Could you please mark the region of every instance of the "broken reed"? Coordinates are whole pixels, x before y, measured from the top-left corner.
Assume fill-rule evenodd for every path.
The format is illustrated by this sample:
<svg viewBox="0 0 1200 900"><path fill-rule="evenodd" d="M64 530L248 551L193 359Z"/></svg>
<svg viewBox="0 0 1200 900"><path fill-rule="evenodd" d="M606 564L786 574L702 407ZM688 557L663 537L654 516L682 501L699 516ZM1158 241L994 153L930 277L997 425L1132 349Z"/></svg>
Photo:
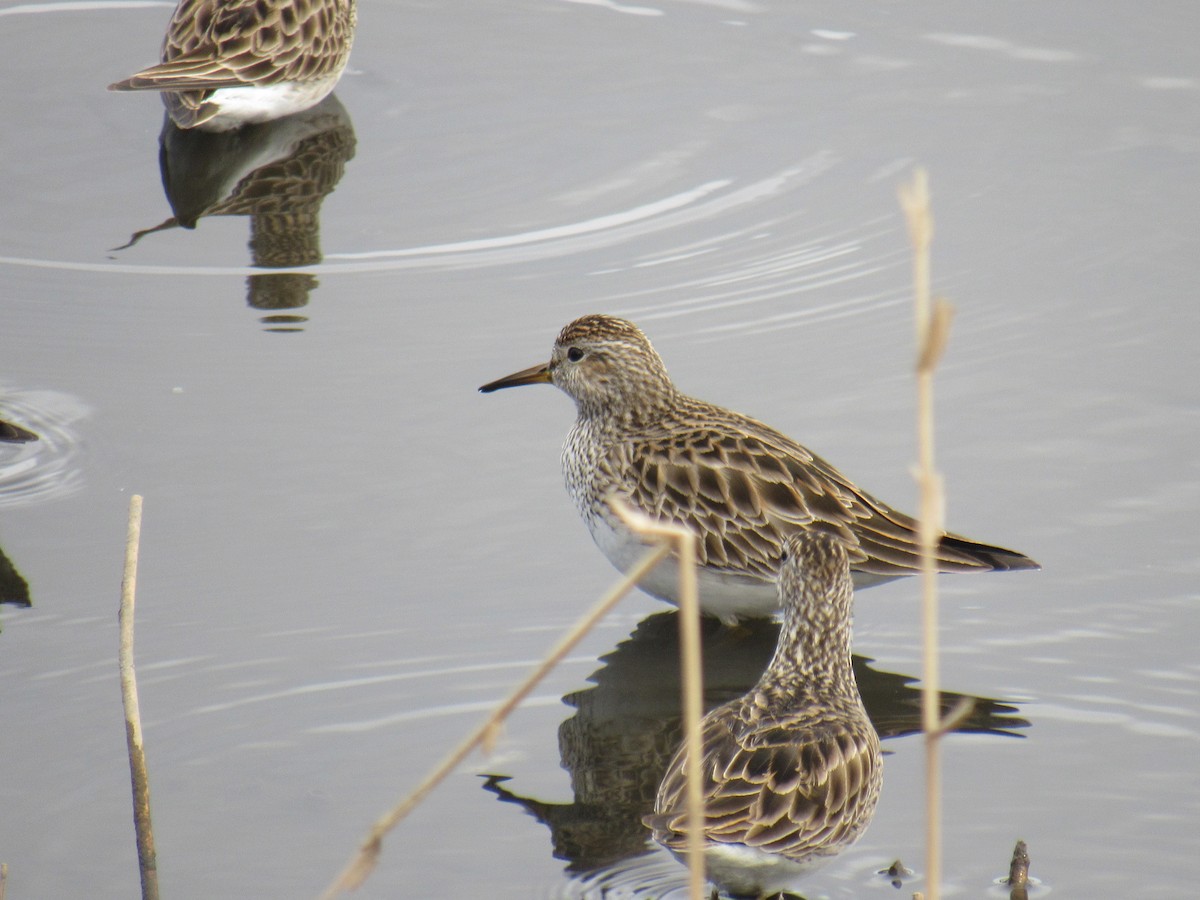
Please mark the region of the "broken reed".
<svg viewBox="0 0 1200 900"><path fill-rule="evenodd" d="M702 697L699 614L695 569L695 536L686 529L656 522L635 511L614 496L609 500L630 528L653 541L646 555L564 635L538 666L462 742L433 767L417 787L373 824L362 844L337 877L321 895L321 900L328 900L362 885L379 861L383 838L395 827L478 746L488 750L494 742L502 723L531 691L622 598L637 585L638 581L674 550L678 554L681 601L679 617L682 649L684 730L688 749L689 895L692 900L703 900L704 870L702 849L703 803L700 778Z"/></svg>
<svg viewBox="0 0 1200 900"><path fill-rule="evenodd" d="M683 672L683 719L688 758L689 897L693 900L703 900L704 872L703 852L703 800L700 780L702 696L699 613L695 566L695 536L684 528L655 522L613 497L611 503L631 529L651 540L651 546L642 560L580 619L521 684L474 730L432 769L414 790L374 824L359 849L322 897L327 899L362 885L378 861L384 837L477 747L491 749L502 723L531 691L638 581L674 550L679 560L681 661ZM150 813L150 796L133 659L135 596L141 525L142 497L134 494L130 504L119 618L120 625L119 666L131 775L134 818L143 900L158 900L156 857ZM5 889L7 866L0 867L0 896Z"/></svg>
<svg viewBox="0 0 1200 900"><path fill-rule="evenodd" d="M150 811L150 791L144 749L133 656L135 599L143 498L139 495L132 495L130 502L119 617L120 630L119 663L121 689L126 721L127 746L130 766L135 830L143 900L159 900L155 848Z"/></svg>

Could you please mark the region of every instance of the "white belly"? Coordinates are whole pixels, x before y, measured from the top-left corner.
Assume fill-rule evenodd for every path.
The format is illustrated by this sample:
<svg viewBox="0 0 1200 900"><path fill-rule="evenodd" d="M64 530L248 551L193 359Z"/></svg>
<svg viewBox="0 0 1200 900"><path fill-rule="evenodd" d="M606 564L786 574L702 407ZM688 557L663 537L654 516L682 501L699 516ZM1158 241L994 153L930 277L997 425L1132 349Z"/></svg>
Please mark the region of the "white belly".
<svg viewBox="0 0 1200 900"><path fill-rule="evenodd" d="M759 618L771 616L779 609L776 583L751 576L734 575L699 566L697 576L700 604L703 612L729 622L742 618ZM596 544L619 571L626 573L647 553L647 545L622 526L610 524L604 517L588 518L588 524ZM639 582L639 587L653 596L678 606L678 561L673 555L658 565Z"/></svg>
<svg viewBox="0 0 1200 900"><path fill-rule="evenodd" d="M288 82L267 86L252 86L217 89L207 102L216 103L220 110L217 115L200 126L203 130L216 131L231 130L245 124L263 123L297 113L314 106L332 91L338 80L338 76L304 82Z"/></svg>

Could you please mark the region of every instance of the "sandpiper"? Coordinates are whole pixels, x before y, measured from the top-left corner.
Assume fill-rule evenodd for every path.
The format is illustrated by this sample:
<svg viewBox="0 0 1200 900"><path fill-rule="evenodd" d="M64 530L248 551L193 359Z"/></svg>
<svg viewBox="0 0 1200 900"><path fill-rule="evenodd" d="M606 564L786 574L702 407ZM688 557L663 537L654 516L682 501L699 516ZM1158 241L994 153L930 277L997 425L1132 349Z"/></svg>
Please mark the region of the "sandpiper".
<svg viewBox="0 0 1200 900"><path fill-rule="evenodd" d="M873 816L882 783L880 740L866 713L853 673L851 651L852 584L846 550L840 539L820 532L798 532L787 536L778 587L785 617L774 656L760 680L746 695L709 711L702 721L705 856L709 878L740 896L758 897L787 889L795 878L850 846L863 833ZM686 751L680 746L660 783L653 816L646 817L655 841L686 859Z"/></svg>
<svg viewBox="0 0 1200 900"><path fill-rule="evenodd" d="M727 621L773 614L779 604L775 584L785 536L798 531L823 531L837 535L846 543L856 585L863 586L917 573L920 564L916 522L862 491L836 468L791 439L752 418L685 395L676 388L648 338L631 321L593 313L571 322L559 333L549 361L481 386L481 392L538 383L553 383L575 400L578 416L563 446L562 461L566 486L598 546L618 569L624 572L644 554L644 544L621 523L608 500L614 493L650 517L690 527L698 536L700 603L705 612ZM1037 563L1020 553L947 533L941 539L936 562L944 572L1037 569ZM665 560L639 584L655 597L676 603L677 565Z"/></svg>
<svg viewBox="0 0 1200 900"><path fill-rule="evenodd" d="M335 88L349 57L357 19L356 0L180 0L168 27L161 52L161 62L109 87L111 91L159 90L171 118L179 127L223 131L272 120L301 111L318 103Z"/></svg>

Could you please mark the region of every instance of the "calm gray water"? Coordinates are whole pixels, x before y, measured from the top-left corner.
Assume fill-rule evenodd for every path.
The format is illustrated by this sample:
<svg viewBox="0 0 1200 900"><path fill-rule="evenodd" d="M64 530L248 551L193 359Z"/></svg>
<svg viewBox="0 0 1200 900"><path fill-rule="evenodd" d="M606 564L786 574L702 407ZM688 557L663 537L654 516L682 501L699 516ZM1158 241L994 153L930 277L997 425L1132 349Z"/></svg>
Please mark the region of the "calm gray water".
<svg viewBox="0 0 1200 900"><path fill-rule="evenodd" d="M13 898L131 898L138 888L115 651L122 545L129 494L146 496L136 648L164 897L315 897L375 819L453 745L614 578L564 496L557 464L571 404L549 387L479 396L477 385L545 358L558 328L584 311L622 313L645 327L683 389L762 418L813 447L874 493L902 508L915 507L908 248L895 190L916 163L928 168L934 193L936 286L958 309L938 388L939 449L952 529L1030 553L1045 571L942 580L945 688L998 701L1017 726L988 722L945 743L947 896L996 896L1015 839L1027 840L1043 895L1168 898L1192 895L1200 815L1196 511L1200 503L1196 209L1200 208L1200 9L1182 4L665 2L398 3L364 2L360 38L314 157L324 160L304 242L308 276L263 281L271 222L228 213L128 240L171 216L157 170L161 106L153 95L107 95L103 86L154 60L170 4L118 2L0 5L0 82L7 86L0 143L0 414L44 435L39 444L0 447L0 549L28 584L33 608L0 607L0 848ZM678 865L646 844L584 771L609 772L602 748L664 740L645 723L669 718L670 645L657 602L637 595L602 625L513 717L491 758L475 757L394 833L362 898L655 896L683 882ZM811 897L907 897L874 873L897 857L920 869L923 765L920 737L890 737L879 813L860 844L804 883ZM858 602L856 647L887 687L920 674L916 584L872 588ZM762 657L717 649L718 689L745 689Z"/></svg>

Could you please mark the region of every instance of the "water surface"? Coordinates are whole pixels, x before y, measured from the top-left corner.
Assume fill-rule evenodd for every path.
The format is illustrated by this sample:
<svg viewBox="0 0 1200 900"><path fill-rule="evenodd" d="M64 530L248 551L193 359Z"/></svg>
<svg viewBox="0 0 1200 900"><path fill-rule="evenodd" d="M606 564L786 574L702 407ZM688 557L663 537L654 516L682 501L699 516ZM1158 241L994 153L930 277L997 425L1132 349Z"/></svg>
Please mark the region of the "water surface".
<svg viewBox="0 0 1200 900"><path fill-rule="evenodd" d="M945 752L947 894L983 896L1021 837L1045 886L1062 897L1190 895L1200 814L1196 510L1200 501L1195 234L1200 150L1198 13L1091 4L578 3L549 0L525 5L366 3L334 133L304 257L268 271L260 242L274 221L226 208L114 250L172 216L157 170L161 109L152 95L106 95L104 86L154 60L169 4L43 4L0 7L0 75L10 90L2 153L0 414L42 434L40 443L0 447L0 548L28 585L32 608L2 607L0 849L14 897L131 897L137 878L116 666L116 611L128 495L146 496L136 648L163 889L174 897L313 897L338 870L367 827L491 706L614 577L571 510L558 474L558 447L572 417L569 401L549 388L480 396L476 385L544 358L559 327L585 311L624 314L645 327L684 390L753 414L804 441L882 499L914 509L909 255L895 187L918 162L931 172L936 222L934 280L959 313L938 384L938 437L952 529L1030 553L1043 572L942 580L945 687L1013 706L1021 738L982 730L949 738ZM555 847L555 832L499 792L559 808L579 806L561 748L605 664L662 606L635 596L579 647L511 721L492 757L474 759L393 834L363 897L597 896L604 885L642 893L679 883L670 857L632 853L582 872ZM877 817L860 844L804 884L811 896L903 896L874 873L897 857L920 868L921 739L892 737ZM866 591L858 602L856 651L902 682L919 673L917 586L908 581Z"/></svg>

